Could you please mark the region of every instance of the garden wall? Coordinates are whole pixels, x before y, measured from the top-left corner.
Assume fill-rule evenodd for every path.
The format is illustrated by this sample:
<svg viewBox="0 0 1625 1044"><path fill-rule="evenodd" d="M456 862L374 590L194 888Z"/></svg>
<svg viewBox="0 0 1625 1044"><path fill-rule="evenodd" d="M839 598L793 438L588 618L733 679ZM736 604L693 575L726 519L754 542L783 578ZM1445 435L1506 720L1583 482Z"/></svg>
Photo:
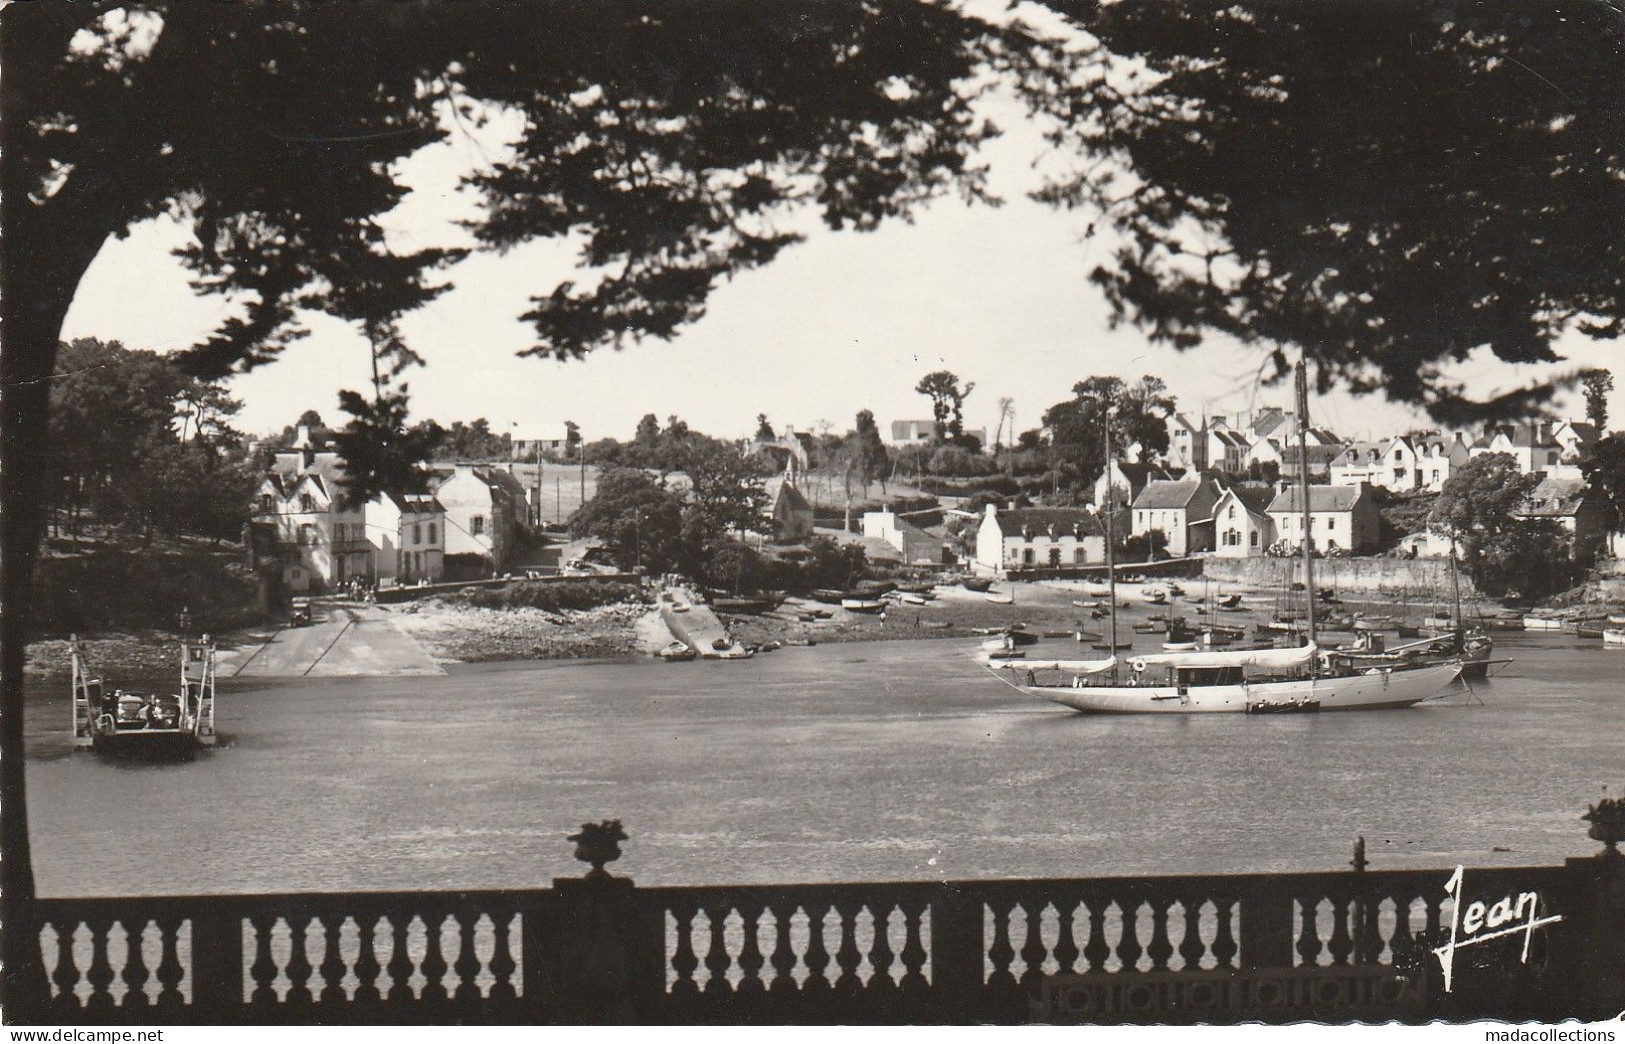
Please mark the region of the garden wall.
<svg viewBox="0 0 1625 1044"><path fill-rule="evenodd" d="M1393 595L1420 595L1445 598L1452 597L1451 567L1448 559L1366 557L1318 559L1313 563L1316 587L1331 587L1341 591L1359 591ZM1268 557L1234 558L1209 557L1204 561L1203 576L1211 581L1269 588L1282 588L1303 578L1302 559ZM1460 584L1463 597L1476 597L1476 589L1466 575L1461 574Z"/></svg>

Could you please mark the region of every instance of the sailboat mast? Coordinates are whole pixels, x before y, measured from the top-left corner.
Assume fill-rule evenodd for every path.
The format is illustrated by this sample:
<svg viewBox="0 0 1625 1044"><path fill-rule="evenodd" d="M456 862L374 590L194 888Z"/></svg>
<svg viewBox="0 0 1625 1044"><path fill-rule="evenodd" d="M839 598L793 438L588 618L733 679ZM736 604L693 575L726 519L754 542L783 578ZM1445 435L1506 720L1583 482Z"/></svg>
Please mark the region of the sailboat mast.
<svg viewBox="0 0 1625 1044"><path fill-rule="evenodd" d="M1306 362L1300 357L1296 379L1298 415L1298 449L1303 531L1302 547L1307 606L1307 639L1310 646L1316 643L1315 591L1313 574L1311 536L1312 519L1307 448L1308 403Z"/></svg>
<svg viewBox="0 0 1625 1044"><path fill-rule="evenodd" d="M1112 466L1110 428L1111 413L1108 409L1105 413L1103 425L1104 435L1106 488L1104 523L1109 613L1109 627L1108 648L1114 658L1117 647L1117 606L1115 592L1112 513L1115 491L1115 485L1112 479Z"/></svg>
<svg viewBox="0 0 1625 1044"><path fill-rule="evenodd" d="M1461 605L1461 596L1454 537L1450 536L1450 559L1454 604L1454 629L1459 633L1463 627Z"/></svg>

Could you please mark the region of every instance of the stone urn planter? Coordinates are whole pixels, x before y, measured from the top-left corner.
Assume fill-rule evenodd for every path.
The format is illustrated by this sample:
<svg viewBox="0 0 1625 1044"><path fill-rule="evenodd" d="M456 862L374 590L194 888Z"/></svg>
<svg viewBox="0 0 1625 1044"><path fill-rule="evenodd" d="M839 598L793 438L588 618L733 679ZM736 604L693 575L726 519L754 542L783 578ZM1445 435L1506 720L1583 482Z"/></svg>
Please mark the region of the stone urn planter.
<svg viewBox="0 0 1625 1044"><path fill-rule="evenodd" d="M1605 859L1621 859L1617 846L1625 837L1625 798L1605 798L1590 807L1582 819L1590 823L1588 836L1607 845L1603 855Z"/></svg>
<svg viewBox="0 0 1625 1044"><path fill-rule="evenodd" d="M591 880L604 880L612 877L604 868L605 864L619 859L622 853L618 844L629 839L619 819L583 824L579 832L569 836L568 840L576 843L574 855L578 860L592 864L593 869L584 876Z"/></svg>

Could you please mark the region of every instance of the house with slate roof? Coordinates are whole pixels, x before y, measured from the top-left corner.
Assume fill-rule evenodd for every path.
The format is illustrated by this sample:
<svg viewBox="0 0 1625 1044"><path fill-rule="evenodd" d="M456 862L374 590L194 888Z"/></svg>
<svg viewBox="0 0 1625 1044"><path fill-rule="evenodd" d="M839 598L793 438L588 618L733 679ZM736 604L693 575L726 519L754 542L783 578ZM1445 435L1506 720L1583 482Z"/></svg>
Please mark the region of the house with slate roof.
<svg viewBox="0 0 1625 1044"><path fill-rule="evenodd" d="M1213 508L1222 493L1216 482L1203 478L1172 481L1149 481L1132 505L1132 535L1142 536L1159 529L1166 538L1168 554L1180 558L1196 551L1212 550Z"/></svg>
<svg viewBox="0 0 1625 1044"><path fill-rule="evenodd" d="M884 510L875 512L866 512L862 517L862 531L865 538L882 541L896 550L905 564L938 566L954 564L955 558L954 548L950 542L898 517L894 511Z"/></svg>
<svg viewBox="0 0 1625 1044"><path fill-rule="evenodd" d="M1445 482L1470 459L1470 452L1466 442L1459 433L1424 432L1412 436L1411 442L1417 456L1418 488L1433 492L1441 491Z"/></svg>
<svg viewBox="0 0 1625 1044"><path fill-rule="evenodd" d="M478 577L500 574L507 568L522 526L529 515L527 492L517 478L505 469L471 464L453 464L448 471L444 466L436 468L431 483L435 497L445 510L443 550L449 567L460 576Z"/></svg>
<svg viewBox="0 0 1625 1044"><path fill-rule="evenodd" d="M1207 468L1207 452L1208 448L1207 425L1205 418L1199 425L1181 413L1175 413L1166 420L1170 446L1164 458L1169 465L1194 472Z"/></svg>
<svg viewBox="0 0 1625 1044"><path fill-rule="evenodd" d="M445 532L445 509L432 494L402 493L385 493L372 499L364 507L367 540L373 545L372 560L373 578L380 583L408 584L437 582L444 574Z"/></svg>
<svg viewBox="0 0 1625 1044"><path fill-rule="evenodd" d="M1380 540L1380 517L1372 487L1368 482L1355 485L1310 485L1309 490L1310 525L1309 530L1310 547L1323 552L1340 551L1357 553L1375 548ZM1278 541L1295 550L1303 548L1304 524L1300 491L1296 484L1288 484L1276 495L1266 510L1274 523Z"/></svg>
<svg viewBox="0 0 1625 1044"><path fill-rule="evenodd" d="M978 571L1004 575L1010 571L1029 568L1065 568L1103 563L1105 559L1105 531L1095 513L1081 509L1063 508L1001 509L989 503L977 531L974 564Z"/></svg>
<svg viewBox="0 0 1625 1044"><path fill-rule="evenodd" d="M814 509L792 482L787 479L781 484L775 499L772 511L772 536L774 541L784 543L799 542L812 537L814 528Z"/></svg>
<svg viewBox="0 0 1625 1044"><path fill-rule="evenodd" d="M1275 523L1267 510L1275 495L1271 487L1238 484L1224 491L1213 508L1213 525L1215 536L1214 556L1235 558L1263 555L1276 541Z"/></svg>
<svg viewBox="0 0 1625 1044"><path fill-rule="evenodd" d="M289 592L302 593L336 589L355 577L373 580L401 575L439 578L443 565L444 509L429 495L382 496L367 505L355 506L344 504L344 463L337 453L318 449L306 427L301 426L291 452L278 453L262 481L253 513L259 533L275 532L275 554L282 562L282 581ZM408 549L401 545L401 524L418 526ZM403 565L396 557L405 550L415 556Z"/></svg>
<svg viewBox="0 0 1625 1044"><path fill-rule="evenodd" d="M1118 506L1132 504L1149 481L1174 479L1176 474L1158 465L1114 460L1096 481L1094 488L1094 504L1098 507L1105 507L1108 487L1116 491L1112 502Z"/></svg>
<svg viewBox="0 0 1625 1044"><path fill-rule="evenodd" d="M1565 468L1565 447L1553 439L1546 423L1538 420L1490 428L1470 449L1470 457L1476 457L1490 453L1504 453L1514 458L1521 473L1528 474L1538 471L1570 477L1580 477L1577 465L1572 462Z"/></svg>
<svg viewBox="0 0 1625 1044"><path fill-rule="evenodd" d="M1247 436L1242 432L1215 425L1209 425L1207 436L1208 441L1206 457L1208 467L1230 475L1240 475L1246 471L1246 460L1252 446Z"/></svg>

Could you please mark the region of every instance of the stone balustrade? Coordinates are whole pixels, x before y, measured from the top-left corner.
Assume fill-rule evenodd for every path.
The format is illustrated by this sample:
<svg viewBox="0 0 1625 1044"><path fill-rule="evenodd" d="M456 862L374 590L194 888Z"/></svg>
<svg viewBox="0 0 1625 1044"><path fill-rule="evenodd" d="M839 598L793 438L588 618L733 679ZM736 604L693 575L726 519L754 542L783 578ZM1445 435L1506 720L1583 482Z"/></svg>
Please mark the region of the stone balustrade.
<svg viewBox="0 0 1625 1044"><path fill-rule="evenodd" d="M494 1023L658 1022L1170 1022L1603 1017L1625 1006L1625 860L1612 850L1557 866L1467 870L1453 894L1448 870L1369 871L1361 855L1346 873L643 888L602 868L618 856L619 823L604 823L572 838L594 872L531 891L402 892L38 900L33 908L50 997L14 1000L16 1018L77 1024L213 1022ZM1510 898L1533 894L1527 915L1541 925L1454 953L1454 982L1445 990L1436 948L1510 919Z"/></svg>

